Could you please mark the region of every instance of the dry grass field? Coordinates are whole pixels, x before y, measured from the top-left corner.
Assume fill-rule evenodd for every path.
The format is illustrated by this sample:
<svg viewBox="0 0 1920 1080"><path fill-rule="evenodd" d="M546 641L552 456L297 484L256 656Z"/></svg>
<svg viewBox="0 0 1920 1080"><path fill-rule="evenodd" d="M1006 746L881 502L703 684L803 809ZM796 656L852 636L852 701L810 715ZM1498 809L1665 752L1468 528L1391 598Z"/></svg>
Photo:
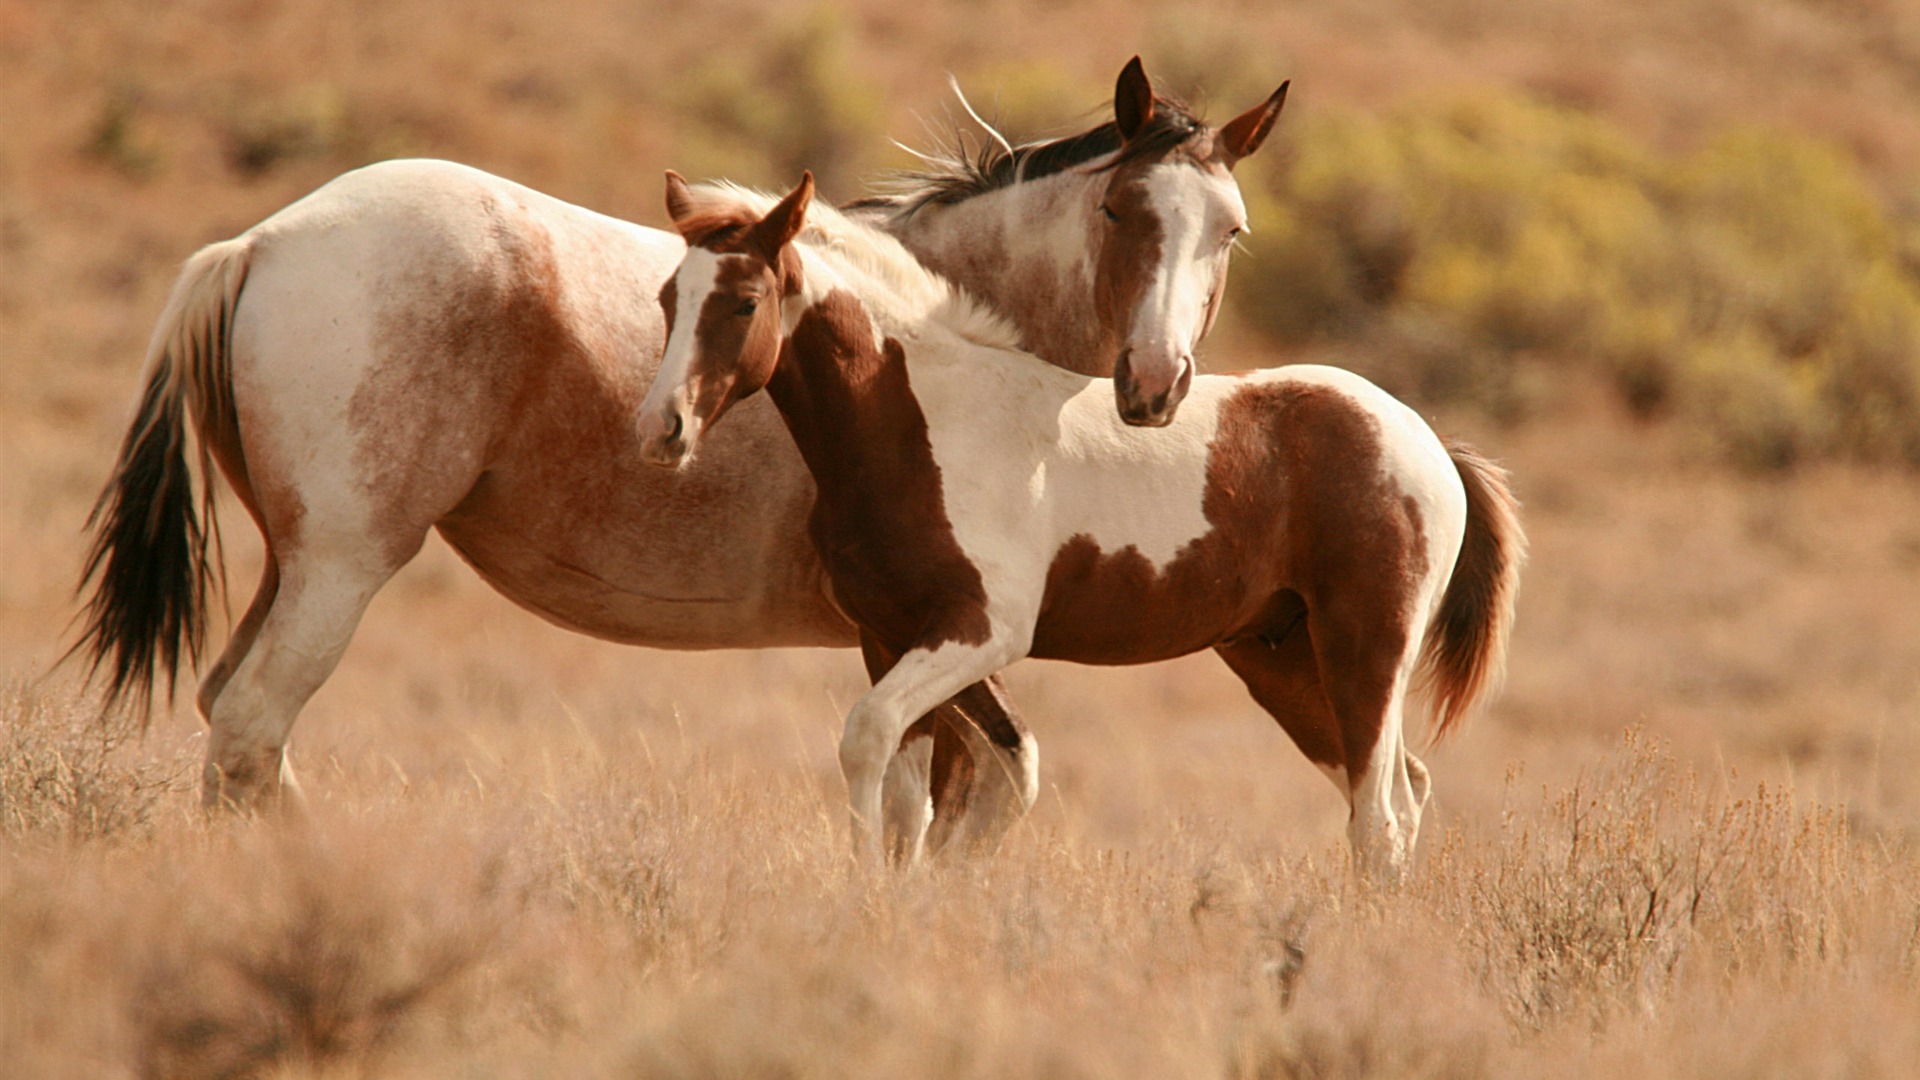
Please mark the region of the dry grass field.
<svg viewBox="0 0 1920 1080"><path fill-rule="evenodd" d="M1518 424L1460 404L1428 410L1512 467L1533 541L1505 696L1427 759L1436 785L1414 872L1397 888L1354 881L1344 867L1342 802L1212 657L1111 672L1027 662L1008 675L1042 745L1042 802L997 855L874 876L849 865L835 739L864 679L850 652L668 653L617 648L554 630L490 592L438 540L378 598L338 673L302 715L293 750L315 810L310 828L201 816L195 789L203 733L185 700L145 731L98 716L57 658L66 642L85 519L131 408L142 345L179 261L355 164L401 152L459 158L611 213L655 223L662 166L774 182L797 155L839 180L903 164L880 135L914 138L942 106L945 70L1004 92L1004 112L1056 125L1083 120L1126 55L1211 88L1222 112L1292 76L1288 123L1331 105L1372 110L1469 82L1519 87L1591 111L1654 145L1679 149L1725 126L1765 122L1838 140L1898 209L1920 174L1920 9L1910 2L1357 0L1173 14L1135 2L791 8L582 0L564 5L0 0L0 1075L27 1077L1484 1077L1901 1077L1920 1056L1920 480L1913 471L1822 462L1763 476L1729 470L1684 423L1634 420L1596 380L1553 378ZM1208 363L1223 368L1282 358L1246 325L1222 327ZM242 514L227 529L233 582L251 583L259 548Z"/></svg>

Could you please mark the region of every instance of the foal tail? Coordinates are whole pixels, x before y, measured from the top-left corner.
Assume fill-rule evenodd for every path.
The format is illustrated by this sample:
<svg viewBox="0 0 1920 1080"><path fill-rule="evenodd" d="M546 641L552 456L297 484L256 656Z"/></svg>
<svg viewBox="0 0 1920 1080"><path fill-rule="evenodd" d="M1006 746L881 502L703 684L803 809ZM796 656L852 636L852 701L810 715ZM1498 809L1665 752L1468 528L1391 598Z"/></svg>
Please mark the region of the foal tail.
<svg viewBox="0 0 1920 1080"><path fill-rule="evenodd" d="M116 466L86 521L93 538L77 592L93 588L83 613L84 631L63 659L83 654L89 682L106 670L108 708L130 698L144 717L150 712L156 674L164 674L170 699L183 651L190 665L197 664L205 641L209 585L219 568L220 546L210 457L216 450L231 467L240 467L238 424L232 394L231 339L233 313L250 267L251 245L243 238L210 245L192 256L178 278L148 348L146 382L136 414L122 442ZM189 405L197 422L197 452L202 489L197 506L187 452Z"/></svg>
<svg viewBox="0 0 1920 1080"><path fill-rule="evenodd" d="M1435 739L1446 736L1502 678L1521 568L1526 558L1527 542L1505 469L1467 445L1447 441L1446 446L1465 489L1467 505L1465 536L1450 581L1422 646L1420 679L1432 695Z"/></svg>

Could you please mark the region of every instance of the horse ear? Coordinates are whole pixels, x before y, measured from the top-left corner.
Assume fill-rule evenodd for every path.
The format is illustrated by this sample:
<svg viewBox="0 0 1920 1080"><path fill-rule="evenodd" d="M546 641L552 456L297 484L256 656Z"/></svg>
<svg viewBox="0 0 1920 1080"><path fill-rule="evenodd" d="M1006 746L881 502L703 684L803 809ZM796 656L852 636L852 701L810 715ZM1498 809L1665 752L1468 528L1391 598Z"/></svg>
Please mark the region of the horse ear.
<svg viewBox="0 0 1920 1080"><path fill-rule="evenodd" d="M814 180L811 172L807 170L798 186L770 210L748 235L748 242L771 262L801 230L814 192Z"/></svg>
<svg viewBox="0 0 1920 1080"><path fill-rule="evenodd" d="M1225 166L1231 168L1240 160L1254 153L1264 141L1274 125L1284 105L1290 85L1290 80L1283 83L1265 102L1250 109L1220 128L1217 137L1217 153Z"/></svg>
<svg viewBox="0 0 1920 1080"><path fill-rule="evenodd" d="M665 172L666 182L666 207L672 221L678 223L685 220L693 213L690 185L676 172L670 169Z"/></svg>
<svg viewBox="0 0 1920 1080"><path fill-rule="evenodd" d="M1119 74L1116 84L1114 99L1116 125L1123 139L1130 140L1152 119L1154 110L1154 95L1140 57L1134 56Z"/></svg>

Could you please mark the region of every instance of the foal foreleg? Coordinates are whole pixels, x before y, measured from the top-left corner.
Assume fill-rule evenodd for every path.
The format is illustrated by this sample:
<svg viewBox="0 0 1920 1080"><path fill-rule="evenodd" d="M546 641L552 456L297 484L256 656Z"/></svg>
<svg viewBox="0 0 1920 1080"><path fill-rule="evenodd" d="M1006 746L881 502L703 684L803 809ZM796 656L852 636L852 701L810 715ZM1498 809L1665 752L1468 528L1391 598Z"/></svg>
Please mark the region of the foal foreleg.
<svg viewBox="0 0 1920 1080"><path fill-rule="evenodd" d="M977 646L948 642L933 648L917 647L908 651L850 711L840 746L840 763L848 785L855 855L877 862L881 855L882 790L885 773L907 728L917 719L969 685L992 674L1018 657L1018 648L990 640Z"/></svg>
<svg viewBox="0 0 1920 1080"><path fill-rule="evenodd" d="M1018 711L998 674L967 687L950 702L964 715L954 715L943 709L935 729L931 764L934 819L926 840L927 851L936 853L957 842L962 848L989 848L997 844L1012 825L1030 810L1038 795L1038 750L1035 738Z"/></svg>
<svg viewBox="0 0 1920 1080"><path fill-rule="evenodd" d="M882 781L885 843L894 860L911 864L927 853L939 852L957 837L965 848L987 847L995 844L1037 799L1037 744L998 675L967 686L954 697L908 727ZM868 632L861 633L861 650L870 678L877 682L897 663L897 657Z"/></svg>

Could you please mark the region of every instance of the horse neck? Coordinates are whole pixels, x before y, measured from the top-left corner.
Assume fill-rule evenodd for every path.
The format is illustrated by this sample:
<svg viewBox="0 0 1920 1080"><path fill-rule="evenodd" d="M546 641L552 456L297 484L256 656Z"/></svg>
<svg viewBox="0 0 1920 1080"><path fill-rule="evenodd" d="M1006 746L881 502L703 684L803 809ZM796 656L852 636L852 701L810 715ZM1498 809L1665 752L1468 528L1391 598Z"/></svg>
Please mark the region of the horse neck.
<svg viewBox="0 0 1920 1080"><path fill-rule="evenodd" d="M1026 350L1057 366L1086 375L1111 376L1119 347L1093 317L1094 263L1087 224L1097 180L1080 171L1071 171L1019 183L951 204L930 205L907 217L888 217L884 226L926 266L991 305L1016 327Z"/></svg>

